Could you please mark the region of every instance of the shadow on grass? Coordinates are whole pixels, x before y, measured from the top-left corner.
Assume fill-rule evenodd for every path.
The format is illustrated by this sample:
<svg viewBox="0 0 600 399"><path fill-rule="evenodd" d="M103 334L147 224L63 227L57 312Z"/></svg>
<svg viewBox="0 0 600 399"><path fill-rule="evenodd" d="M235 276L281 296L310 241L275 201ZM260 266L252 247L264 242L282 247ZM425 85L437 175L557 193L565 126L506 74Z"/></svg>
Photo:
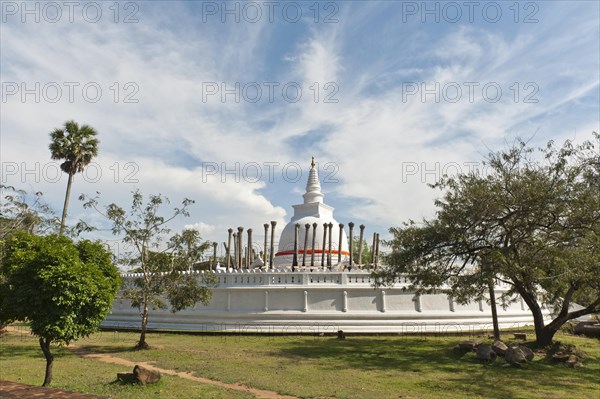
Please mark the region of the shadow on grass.
<svg viewBox="0 0 600 399"><path fill-rule="evenodd" d="M506 362L501 358L490 364L483 363L476 359L474 353L454 354L452 347L462 339L451 340L423 339L389 340L350 337L346 340L314 341L296 342L280 349L274 356L288 356L300 361L319 361L319 367L333 370L346 369L369 370L386 373L398 374L419 372L431 377L419 384L440 388L439 384L449 384L481 396L491 392L497 393L494 397L514 397L524 390L534 392L543 387L568 390L573 388L586 386L589 390L598 384L598 359L589 358L591 366L580 369L571 369L549 362L544 358L538 358L531 363L521 368L507 366Z"/></svg>
<svg viewBox="0 0 600 399"><path fill-rule="evenodd" d="M156 383L149 385L144 385L140 383L134 379L128 380L130 379L118 379L118 378L108 383L108 385L112 386L121 387L138 387L141 389L148 387L159 389L165 387L165 381L162 379Z"/></svg>
<svg viewBox="0 0 600 399"><path fill-rule="evenodd" d="M79 349L86 352L104 354L132 353L133 352L141 352L146 351L143 349L139 349L132 345L117 345L119 346L111 345L89 344L80 344Z"/></svg>
<svg viewBox="0 0 600 399"><path fill-rule="evenodd" d="M39 346L27 345L21 345L11 344L9 345L0 345L0 356L3 358L15 357L18 358L43 358L44 356Z"/></svg>
<svg viewBox="0 0 600 399"><path fill-rule="evenodd" d="M302 359L320 360L334 368L344 367L366 370L375 370L418 371L422 369L428 369L433 367L450 371L458 367L457 362L461 358L453 353L451 343L418 339L406 340L387 340L362 338L358 339L350 338L342 341L335 339L324 341L312 341L296 342L292 345L288 345L273 356L278 356L282 355Z"/></svg>

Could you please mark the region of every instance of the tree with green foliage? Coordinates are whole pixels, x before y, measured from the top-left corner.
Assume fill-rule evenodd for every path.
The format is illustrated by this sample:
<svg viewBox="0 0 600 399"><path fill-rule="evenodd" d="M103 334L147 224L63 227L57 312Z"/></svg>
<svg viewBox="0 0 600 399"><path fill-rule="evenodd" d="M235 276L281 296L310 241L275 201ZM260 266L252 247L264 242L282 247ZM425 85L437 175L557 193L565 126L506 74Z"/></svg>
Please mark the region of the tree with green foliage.
<svg viewBox="0 0 600 399"><path fill-rule="evenodd" d="M353 237L353 262L356 264L367 265L371 263L372 251L367 241L363 239L362 255L362 259L359 259L359 255L360 237Z"/></svg>
<svg viewBox="0 0 600 399"><path fill-rule="evenodd" d="M85 168L98 153L98 146L99 142L96 137L97 133L95 129L86 124L79 126L74 120L70 120L65 123L63 128L57 128L50 133L51 141L49 148L51 152L51 158L55 160L65 160L60 166L62 171L68 174L68 180L61 220L60 235L64 232L73 178L75 174L83 172Z"/></svg>
<svg viewBox="0 0 600 399"><path fill-rule="evenodd" d="M410 221L400 228L390 228L394 238L387 243L393 249L387 260L389 266L378 273L379 284L391 284L402 274L410 279L415 292L430 292L444 286L458 303L483 298L491 282L499 279L511 288L499 299L507 301L519 294L531 310L534 322L537 345L544 346L551 344L555 333L568 320L600 311L600 135L594 132L594 139L577 146L569 142L558 148L552 141L539 151L541 159L533 159L534 150L522 141L502 152L491 153L486 163L487 175L473 173L444 178L432 186L444 191L443 197L435 201L437 209L436 216L419 224ZM542 304L549 304L554 310L549 324L542 310ZM572 307L575 297L581 307L577 310Z"/></svg>
<svg viewBox="0 0 600 399"><path fill-rule="evenodd" d="M33 234L46 234L54 232L58 227L58 221L53 211L44 201L42 192L37 192L30 194L23 190L17 189L11 186L0 185L0 195L2 199L0 202L0 244L18 231L24 231Z"/></svg>
<svg viewBox="0 0 600 399"><path fill-rule="evenodd" d="M193 306L199 302L206 304L212 299L210 288L215 286L215 277L210 274L200 276L181 273L180 269L188 270L188 262L196 258L199 235L184 232L180 235L176 235L169 240L167 238L170 230L166 225L180 215L189 216L188 206L195 202L189 199L184 199L180 208L175 207L169 217L158 214L162 205L169 202L168 198L158 195L150 195L146 204L140 191L134 191L130 212L113 203L101 210L97 198L90 198L83 195L79 198L84 201L84 208L92 208L107 218L112 224L112 232L116 235L122 235L123 242L130 247L131 251L124 251L119 254L119 262L142 276L126 282L122 293L124 297L130 299L133 307L140 309L141 325L140 338L135 348L145 349L149 347L146 341L149 309L164 309L168 307L166 299L174 312ZM175 264L184 266L175 268Z"/></svg>
<svg viewBox="0 0 600 399"><path fill-rule="evenodd" d="M207 241L203 242L199 231L195 229L184 229L181 233L173 235L169 242L169 247L173 257L173 270L180 271L190 271L195 270L195 265L202 261L204 252L211 247L211 243Z"/></svg>
<svg viewBox="0 0 600 399"><path fill-rule="evenodd" d="M31 194L11 186L4 185L0 185L0 196L2 199L0 202L0 259L4 252L6 243L12 236L18 232L25 232L36 235L42 235L57 232L59 227L59 221L51 208L44 202L42 192L36 192ZM0 285L7 280L0 269ZM0 329L5 325L0 319Z"/></svg>
<svg viewBox="0 0 600 399"><path fill-rule="evenodd" d="M120 284L118 269L112 262L111 254L105 250L102 244L85 240L75 243L65 236L36 236L23 232L17 232L8 240L0 267L3 278L0 282L0 322L24 321L30 323L32 333L38 337L40 346L46 360L46 370L43 386L48 386L51 382L54 357L51 352L51 344L64 345L96 332L101 322L111 310L112 304Z"/></svg>

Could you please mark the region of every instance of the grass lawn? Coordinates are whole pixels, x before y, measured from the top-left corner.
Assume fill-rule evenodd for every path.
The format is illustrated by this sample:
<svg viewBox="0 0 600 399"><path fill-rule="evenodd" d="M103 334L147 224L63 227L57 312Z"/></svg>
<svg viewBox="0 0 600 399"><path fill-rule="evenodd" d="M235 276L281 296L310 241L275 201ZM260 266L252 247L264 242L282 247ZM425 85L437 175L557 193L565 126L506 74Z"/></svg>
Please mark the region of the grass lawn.
<svg viewBox="0 0 600 399"><path fill-rule="evenodd" d="M182 398L231 398L236 399L253 398L253 396L234 391L219 388L165 375L158 384L146 387L121 383L116 380L116 373L130 370L122 366L105 363L92 359L83 359L65 348L52 347L52 351L55 357L51 387L71 390L84 393L108 396L121 399ZM40 386L44 378L45 366L45 361L36 339L24 331L22 334L4 334L0 336L0 379ZM87 344L95 339L104 339L104 332L78 342Z"/></svg>
<svg viewBox="0 0 600 399"><path fill-rule="evenodd" d="M556 340L574 345L588 354L584 368L572 369L537 356L532 363L522 368L505 367L503 358L490 365L480 363L470 354L460 357L452 353L453 345L469 337L367 336L351 336L342 342L333 337L282 336L206 336L160 333L147 336L152 349L144 351L131 350L139 334L119 332L104 332L80 341L79 345L90 351L105 353L132 361L154 361L157 367L193 372L197 375L230 383L237 383L299 397L352 398L526 398L600 398L600 340L558 334ZM244 394L168 376L158 385L145 387L122 385L114 382L116 372L123 371L123 367L80 358L68 350L56 348L53 386L90 393L126 398L208 398L212 397L241 398ZM11 333L1 337L0 378L39 385L43 379L44 360L36 341L25 333L18 335Z"/></svg>

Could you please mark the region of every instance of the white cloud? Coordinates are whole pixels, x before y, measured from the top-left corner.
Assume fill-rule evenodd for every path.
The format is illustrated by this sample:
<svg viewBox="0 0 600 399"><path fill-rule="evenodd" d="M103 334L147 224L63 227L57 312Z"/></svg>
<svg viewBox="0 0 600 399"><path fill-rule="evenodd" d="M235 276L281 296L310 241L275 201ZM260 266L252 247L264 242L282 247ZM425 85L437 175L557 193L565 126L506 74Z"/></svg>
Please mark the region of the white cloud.
<svg viewBox="0 0 600 399"><path fill-rule="evenodd" d="M139 24L88 23L62 24L2 24L2 82L49 83L80 82L75 102L22 101L15 95L2 104L1 128L3 180L44 191L55 208L61 208L66 179L52 183L41 174L48 159L48 132L72 117L99 130L102 179L95 183L76 177L70 220L92 216L75 200L75 193L100 191L106 201L129 205L131 189L139 188L146 194L162 192L176 204L184 197L196 199L191 218L177 220L175 230L190 225L199 227L204 238L221 242L228 227L253 227L259 241L262 223L275 219L282 226L291 214L291 204L300 202L305 180L292 184L284 181L279 170L273 182L252 182L227 176L203 176L202 165L211 162L231 168L236 163L263 162L297 162L305 168L312 154L322 163L335 162L340 182L324 188L340 215L357 218L381 232L409 218L417 219L432 212L432 199L438 194L424 184L448 165L479 161L486 148L499 148L506 137L535 135L537 141L585 136L598 129L599 67L597 9L571 9L560 4L546 4L538 24L400 24L394 17L395 3L343 3L336 24L315 24L307 21L297 24L202 23L190 4L176 1L169 10L143 2ZM303 89L302 100L291 104L278 95L273 102L250 103L220 100L220 94L203 102L202 85L211 82L229 85L255 81L299 82ZM403 97L403 82L496 83L504 89L501 102L487 103L477 89L475 102L468 101L466 91L459 102L420 100L420 96ZM97 104L82 100L79 88L89 82L98 82L104 93ZM336 83L338 103L324 103L324 83ZM538 85L537 103L523 103L526 82ZM127 82L137 84L136 103L123 103ZM18 174L5 177L5 166L17 164ZM514 83L519 82L520 102L512 100ZM124 182L126 175L134 171L138 183ZM22 177L24 168L35 168L39 162L39 170ZM319 101L309 86L319 82ZM114 102L114 81L118 83L120 99Z"/></svg>

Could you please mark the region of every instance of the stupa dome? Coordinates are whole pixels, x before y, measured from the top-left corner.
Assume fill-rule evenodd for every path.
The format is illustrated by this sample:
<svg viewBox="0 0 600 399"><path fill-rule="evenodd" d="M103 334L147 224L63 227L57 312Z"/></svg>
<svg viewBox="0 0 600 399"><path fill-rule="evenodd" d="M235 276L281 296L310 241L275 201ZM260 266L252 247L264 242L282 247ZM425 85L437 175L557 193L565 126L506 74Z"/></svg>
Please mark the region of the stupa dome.
<svg viewBox="0 0 600 399"><path fill-rule="evenodd" d="M333 216L334 208L324 203L317 170L313 157L306 187L306 192L303 196L304 202L298 205L294 205L294 214L290 221L284 228L280 236L278 248L274 261L276 267L291 266L293 261L296 230L296 224L299 224L298 237L298 265L302 267L302 259L306 251L305 265L310 267L313 250L314 252L314 266L321 266L323 260L327 266L327 256L331 252L331 265L338 265L338 250L340 246L339 234L340 230L339 224ZM341 262L349 262L348 241L344 228L342 229L341 246L342 255ZM325 255L323 259L324 239L324 224L331 225L327 230L325 241ZM313 245L313 233L314 235L314 248ZM309 226L307 235L307 224Z"/></svg>

